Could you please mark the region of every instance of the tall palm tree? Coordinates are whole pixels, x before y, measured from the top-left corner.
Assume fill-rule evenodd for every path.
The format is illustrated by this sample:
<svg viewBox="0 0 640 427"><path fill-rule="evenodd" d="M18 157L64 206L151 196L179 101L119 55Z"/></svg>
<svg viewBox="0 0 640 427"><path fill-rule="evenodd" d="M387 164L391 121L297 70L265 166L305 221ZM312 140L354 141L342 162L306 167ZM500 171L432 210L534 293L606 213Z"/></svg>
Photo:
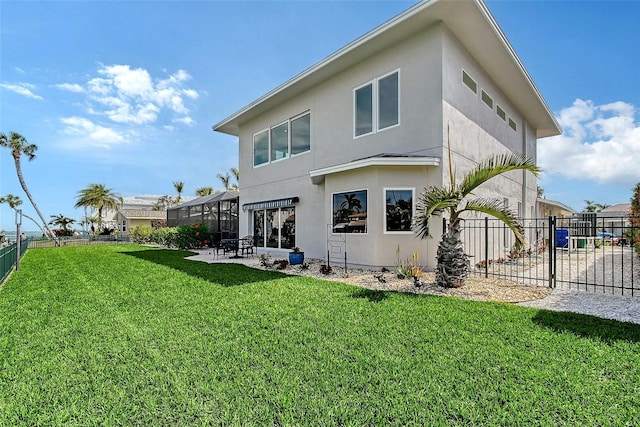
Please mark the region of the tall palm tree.
<svg viewBox="0 0 640 427"><path fill-rule="evenodd" d="M223 174L219 173L216 175L223 185L224 188L226 192L227 191L231 189L231 185L230 181L231 177L230 177L229 173Z"/></svg>
<svg viewBox="0 0 640 427"><path fill-rule="evenodd" d="M29 144L25 137L15 132L10 132L9 137L0 131L0 146L5 147L10 149L13 157L18 179L24 191L36 212L40 218L49 236L55 240L55 237L49 228L45 219L35 202L25 182L21 168L20 159L23 154L27 156L28 160L31 161L36 157L35 153L38 147L34 144Z"/></svg>
<svg viewBox="0 0 640 427"><path fill-rule="evenodd" d="M211 195L213 192L213 188L211 187L202 187L197 189L196 190L196 195L200 197L203 196Z"/></svg>
<svg viewBox="0 0 640 427"><path fill-rule="evenodd" d="M0 204L7 203L12 210L17 211L18 206L22 205L22 201L19 197L12 194L6 194L8 195L0 198ZM44 234L42 235L46 235L46 233L42 226L32 217L22 212L22 215L26 218L32 221L40 230Z"/></svg>
<svg viewBox="0 0 640 427"><path fill-rule="evenodd" d="M114 210L118 209L121 204L122 198L110 189L106 188L105 184L90 184L88 187L78 192L77 201L74 206L75 208L84 207L90 207L98 210L98 222L99 228L102 224L103 211L105 208Z"/></svg>
<svg viewBox="0 0 640 427"><path fill-rule="evenodd" d="M490 215L502 221L514 234L516 241L516 247L521 247L524 241L523 228L514 212L505 207L501 200L496 200L470 197L479 186L490 179L507 172L518 170L530 171L537 176L541 171L532 160L516 154L492 156L466 174L460 184L456 184L451 162L451 155L449 155L450 183L449 188L427 187L418 200L414 225L414 232L421 238L429 237L430 221L434 215L448 214L449 223L438 246L437 255L436 282L441 287L459 287L463 285L469 271L469 262L468 255L464 253L463 245L460 238L462 215L466 212L474 211Z"/></svg>
<svg viewBox="0 0 640 427"><path fill-rule="evenodd" d="M225 191L239 191L239 170L234 167L230 168L231 174L230 176L229 172L225 173L224 175L220 173L216 175L223 185ZM231 176L232 174L236 181L236 183L231 183Z"/></svg>
<svg viewBox="0 0 640 427"><path fill-rule="evenodd" d="M173 185L176 190L178 194L177 198L176 199L176 204L179 205L181 201L181 195L183 191L184 187L184 182L180 181L175 181L174 180Z"/></svg>

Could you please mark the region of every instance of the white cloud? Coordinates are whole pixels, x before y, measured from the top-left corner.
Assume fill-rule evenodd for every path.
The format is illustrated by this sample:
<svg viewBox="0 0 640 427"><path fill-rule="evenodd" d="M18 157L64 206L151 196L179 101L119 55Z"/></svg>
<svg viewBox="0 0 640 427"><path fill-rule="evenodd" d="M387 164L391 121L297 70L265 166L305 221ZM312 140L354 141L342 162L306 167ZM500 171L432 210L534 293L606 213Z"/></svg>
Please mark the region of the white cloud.
<svg viewBox="0 0 640 427"><path fill-rule="evenodd" d="M197 99L199 95L197 91L183 87L184 82L190 80L191 76L184 70L179 70L167 78L154 80L147 70L140 68L132 68L128 65L101 65L97 71L100 76L92 78L87 81L86 88L89 95L88 101L90 105L87 110L91 114L104 116L113 121L121 124L140 125L154 123L160 119L164 112L181 115L179 122L187 124L193 123L183 118L188 115L189 110L185 104L186 100Z"/></svg>
<svg viewBox="0 0 640 427"><path fill-rule="evenodd" d="M592 101L577 99L572 106L562 110L557 119L564 131L563 135L542 139L538 142L538 163L546 174L556 174L579 179L589 179L601 184L632 185L640 180L640 124L636 119L636 108L631 104L619 102L596 106Z"/></svg>
<svg viewBox="0 0 640 427"><path fill-rule="evenodd" d="M191 117L186 116L184 117L178 118L173 121L176 122L181 123L191 126L196 123L195 122Z"/></svg>
<svg viewBox="0 0 640 427"><path fill-rule="evenodd" d="M35 94L33 91L36 87L34 85L27 83L17 83L13 84L5 83L0 83L0 87L26 97L39 100L43 100L43 97Z"/></svg>
<svg viewBox="0 0 640 427"><path fill-rule="evenodd" d="M123 134L113 129L98 125L87 119L80 117L69 117L59 119L66 127L61 131L66 137L63 143L67 148L80 148L93 147L110 148L114 145L127 142L127 137Z"/></svg>
<svg viewBox="0 0 640 427"><path fill-rule="evenodd" d="M84 88L80 85L78 84L64 83L62 84L58 84L54 86L58 88L59 89L69 91L69 92L80 93L84 92Z"/></svg>

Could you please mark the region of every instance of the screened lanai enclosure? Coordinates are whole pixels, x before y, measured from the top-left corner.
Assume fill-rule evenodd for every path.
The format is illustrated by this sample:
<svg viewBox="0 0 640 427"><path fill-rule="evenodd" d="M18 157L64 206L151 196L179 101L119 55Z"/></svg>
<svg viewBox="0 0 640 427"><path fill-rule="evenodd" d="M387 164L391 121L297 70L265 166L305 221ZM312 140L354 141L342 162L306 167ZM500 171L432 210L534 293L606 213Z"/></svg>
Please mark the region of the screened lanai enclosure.
<svg viewBox="0 0 640 427"><path fill-rule="evenodd" d="M199 197L167 210L167 224L170 228L182 225L190 225L198 223L204 223L213 236L213 242L217 243L222 239L237 239L239 226L239 193L234 191L225 191L206 196Z"/></svg>

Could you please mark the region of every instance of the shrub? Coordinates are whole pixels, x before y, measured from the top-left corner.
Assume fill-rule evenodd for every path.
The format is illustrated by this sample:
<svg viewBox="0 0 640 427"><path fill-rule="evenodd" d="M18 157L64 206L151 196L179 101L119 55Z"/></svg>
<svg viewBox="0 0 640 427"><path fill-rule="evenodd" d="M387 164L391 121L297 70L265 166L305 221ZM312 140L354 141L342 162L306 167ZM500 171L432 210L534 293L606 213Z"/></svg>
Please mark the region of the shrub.
<svg viewBox="0 0 640 427"><path fill-rule="evenodd" d="M151 238L154 243L168 247L173 247L177 246L177 237L178 233L176 227L166 227L164 228L153 229L152 232Z"/></svg>
<svg viewBox="0 0 640 427"><path fill-rule="evenodd" d="M176 246L181 249L203 248L209 246L211 239L211 235L203 222L190 225L182 225L177 228L176 239Z"/></svg>
<svg viewBox="0 0 640 427"><path fill-rule="evenodd" d="M130 237L133 242L140 244L151 243L152 241L152 237L153 229L149 226L139 225L130 228L129 233Z"/></svg>

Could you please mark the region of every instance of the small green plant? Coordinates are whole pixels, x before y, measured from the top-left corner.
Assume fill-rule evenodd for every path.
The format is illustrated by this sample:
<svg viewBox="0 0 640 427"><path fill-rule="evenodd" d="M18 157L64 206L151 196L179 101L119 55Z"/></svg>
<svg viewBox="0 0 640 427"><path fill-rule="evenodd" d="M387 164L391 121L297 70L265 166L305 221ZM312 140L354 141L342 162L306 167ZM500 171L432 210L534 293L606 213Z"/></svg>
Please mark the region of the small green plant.
<svg viewBox="0 0 640 427"><path fill-rule="evenodd" d="M271 258L270 254L266 253L267 254L261 254L259 257L259 259L260 265L266 268L268 268L272 266Z"/></svg>

